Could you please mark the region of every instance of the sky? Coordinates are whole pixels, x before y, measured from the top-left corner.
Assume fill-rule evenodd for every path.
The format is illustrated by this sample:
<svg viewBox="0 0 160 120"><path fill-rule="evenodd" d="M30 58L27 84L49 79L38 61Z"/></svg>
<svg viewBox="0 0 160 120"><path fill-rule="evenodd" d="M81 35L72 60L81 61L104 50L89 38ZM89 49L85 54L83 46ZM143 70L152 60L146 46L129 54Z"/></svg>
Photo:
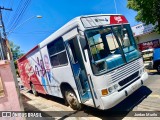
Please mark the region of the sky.
<svg viewBox="0 0 160 120"><path fill-rule="evenodd" d="M23 15L17 25L17 26L12 29L10 29L10 28L14 22L14 18L17 14L17 8L20 2L20 0L1 0L0 2L0 6L3 6L8 8L12 7L13 11L2 11L3 15L3 20L6 28L6 32L9 32L8 36L7 36L9 40L14 42L15 44L20 46L21 50L25 53L27 52L46 38L61 27L66 23L75 17L82 15L99 14L115 14L116 12L114 1L114 0L31 0L31 1ZM118 14L123 14L128 20L132 27L133 26L138 24L138 22L136 22L135 17L137 13L134 11L127 8L127 0L115 0L116 1L117 11ZM43 17L41 18L36 18L36 15L40 15Z"/></svg>

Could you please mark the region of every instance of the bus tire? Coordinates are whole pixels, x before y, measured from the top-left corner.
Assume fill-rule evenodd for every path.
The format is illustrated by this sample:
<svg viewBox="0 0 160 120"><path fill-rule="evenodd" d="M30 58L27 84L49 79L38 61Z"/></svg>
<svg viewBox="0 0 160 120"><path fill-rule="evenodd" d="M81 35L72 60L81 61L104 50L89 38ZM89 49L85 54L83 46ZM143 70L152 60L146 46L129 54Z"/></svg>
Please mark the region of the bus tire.
<svg viewBox="0 0 160 120"><path fill-rule="evenodd" d="M82 108L82 104L80 103L79 102L76 96L76 95L73 90L69 90L69 89L65 91L65 98L69 105L73 110L80 110Z"/></svg>
<svg viewBox="0 0 160 120"><path fill-rule="evenodd" d="M36 96L38 96L38 93L35 89L34 83L33 85L31 82L31 87L32 93Z"/></svg>
<svg viewBox="0 0 160 120"><path fill-rule="evenodd" d="M160 64L158 64L157 67L157 72L160 73Z"/></svg>

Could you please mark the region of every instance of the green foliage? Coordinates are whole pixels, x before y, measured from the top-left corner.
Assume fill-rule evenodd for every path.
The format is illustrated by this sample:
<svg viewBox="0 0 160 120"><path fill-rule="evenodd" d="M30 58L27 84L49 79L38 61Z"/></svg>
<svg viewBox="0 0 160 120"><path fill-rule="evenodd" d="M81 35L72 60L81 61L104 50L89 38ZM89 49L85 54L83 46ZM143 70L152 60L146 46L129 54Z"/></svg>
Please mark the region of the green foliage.
<svg viewBox="0 0 160 120"><path fill-rule="evenodd" d="M14 61L15 69L17 69L18 68L17 63L17 61Z"/></svg>
<svg viewBox="0 0 160 120"><path fill-rule="evenodd" d="M17 61L15 59L14 64L16 70L16 74L19 76L18 68Z"/></svg>
<svg viewBox="0 0 160 120"><path fill-rule="evenodd" d="M24 55L20 49L20 46L16 45L11 41L10 42L10 46L13 57L13 60L15 60L19 58Z"/></svg>
<svg viewBox="0 0 160 120"><path fill-rule="evenodd" d="M18 70L17 61L15 61L19 58L24 55L20 49L20 46L16 45L11 41L10 42L10 46L13 57L15 67L16 71L16 74L19 75Z"/></svg>
<svg viewBox="0 0 160 120"><path fill-rule="evenodd" d="M160 0L128 0L128 5L126 6L130 9L134 9L133 10L137 11L137 13L136 20L139 21L140 21L146 24L151 24L156 25L155 31L156 30L159 34L160 32Z"/></svg>

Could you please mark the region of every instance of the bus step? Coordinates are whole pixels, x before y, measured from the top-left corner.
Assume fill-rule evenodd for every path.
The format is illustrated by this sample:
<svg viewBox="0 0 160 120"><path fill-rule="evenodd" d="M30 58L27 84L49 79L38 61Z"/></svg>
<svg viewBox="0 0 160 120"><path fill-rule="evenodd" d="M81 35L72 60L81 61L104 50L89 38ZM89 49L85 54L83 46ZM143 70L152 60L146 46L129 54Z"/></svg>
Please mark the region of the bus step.
<svg viewBox="0 0 160 120"><path fill-rule="evenodd" d="M93 107L94 107L93 100L91 98L89 99L85 102L83 104Z"/></svg>

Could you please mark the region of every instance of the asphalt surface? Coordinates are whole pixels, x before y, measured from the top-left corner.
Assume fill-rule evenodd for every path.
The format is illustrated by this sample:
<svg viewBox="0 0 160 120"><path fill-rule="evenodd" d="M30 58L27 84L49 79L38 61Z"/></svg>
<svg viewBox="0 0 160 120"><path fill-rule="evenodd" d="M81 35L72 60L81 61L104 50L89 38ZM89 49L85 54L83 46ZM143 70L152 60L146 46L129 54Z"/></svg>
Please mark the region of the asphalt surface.
<svg viewBox="0 0 160 120"><path fill-rule="evenodd" d="M57 119L64 120L62 119L75 120L98 120L102 119L107 120L105 119L116 120L122 120L120 119L127 120L137 120L141 119L144 120L148 120L153 119L160 120L160 117L132 117L129 115L134 113L132 111L159 111L160 111L160 74L159 74L155 71L147 71L149 72L149 76L148 81L145 83L146 84L136 91L126 99L119 104L113 108L109 110L103 110L105 111L98 110L94 108L86 106L81 110L83 111L74 111L69 107L64 105L64 100L59 98L47 95L39 94L39 96L35 97L30 91L24 90L21 91L22 95L22 101L24 106L24 110L27 111L40 111L45 115L49 117L50 115L50 118L40 118L43 119ZM127 111L124 115L116 117L110 117L102 116L100 115L105 115L111 113L108 111ZM57 112L53 112L54 111L59 111ZM52 112L48 112L48 111L52 111ZM26 119L30 119L32 118L28 118Z"/></svg>

